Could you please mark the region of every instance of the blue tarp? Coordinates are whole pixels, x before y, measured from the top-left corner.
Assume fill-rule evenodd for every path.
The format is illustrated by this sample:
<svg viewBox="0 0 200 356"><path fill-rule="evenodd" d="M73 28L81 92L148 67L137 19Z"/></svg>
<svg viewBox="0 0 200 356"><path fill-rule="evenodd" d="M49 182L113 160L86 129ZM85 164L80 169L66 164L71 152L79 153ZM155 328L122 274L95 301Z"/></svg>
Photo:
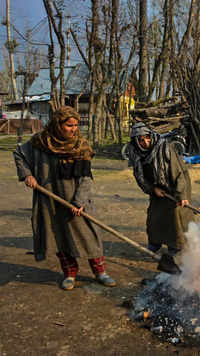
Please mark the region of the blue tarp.
<svg viewBox="0 0 200 356"><path fill-rule="evenodd" d="M200 163L200 155L197 155L193 156L183 156L183 159L186 163L191 164L196 164Z"/></svg>

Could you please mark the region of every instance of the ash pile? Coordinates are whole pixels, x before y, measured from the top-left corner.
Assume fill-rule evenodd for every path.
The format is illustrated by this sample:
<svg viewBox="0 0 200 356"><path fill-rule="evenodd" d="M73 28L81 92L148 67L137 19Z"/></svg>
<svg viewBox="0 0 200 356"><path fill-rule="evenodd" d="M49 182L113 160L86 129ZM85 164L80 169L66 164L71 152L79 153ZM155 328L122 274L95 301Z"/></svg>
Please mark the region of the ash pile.
<svg viewBox="0 0 200 356"><path fill-rule="evenodd" d="M143 327L148 328L154 334L174 344L181 343L187 343L196 345L200 345L200 296L197 292L191 295L186 293L183 288L175 289L172 282L175 277L165 273L160 273L151 281L147 281L146 284L139 293L133 303L133 309L128 317L142 323Z"/></svg>
<svg viewBox="0 0 200 356"><path fill-rule="evenodd" d="M143 285L137 296L132 302L132 307L129 314L130 318L144 327L149 329L152 333L165 340L173 344L182 344L194 346L200 345L200 257L200 223L190 223L188 231L186 235L187 239L187 248L182 256L181 271L181 275L171 275L167 273L160 273L151 280L143 280Z"/></svg>

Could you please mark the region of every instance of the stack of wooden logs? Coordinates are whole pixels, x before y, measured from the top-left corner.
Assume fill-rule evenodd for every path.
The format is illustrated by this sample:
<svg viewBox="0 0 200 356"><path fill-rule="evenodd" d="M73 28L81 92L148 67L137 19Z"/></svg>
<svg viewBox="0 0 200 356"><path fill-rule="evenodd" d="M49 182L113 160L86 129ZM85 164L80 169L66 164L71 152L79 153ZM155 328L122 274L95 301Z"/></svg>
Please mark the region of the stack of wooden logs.
<svg viewBox="0 0 200 356"><path fill-rule="evenodd" d="M135 110L131 112L132 117L134 122L141 121L145 123L159 133L166 133L175 129L177 129L183 126L187 126L187 124L190 120L190 115L186 101L185 103L170 103L166 105L160 106L155 106L141 107L141 105L136 105Z"/></svg>
<svg viewBox="0 0 200 356"><path fill-rule="evenodd" d="M189 58L184 57L182 62L177 61L174 65L174 74L177 86L177 97L165 98L151 104L136 104L136 108L131 114L134 122L137 121L142 121L160 133L165 133L175 129L179 130L181 134L183 133L187 140L187 145L188 153L193 154L200 154L200 54L193 61Z"/></svg>
<svg viewBox="0 0 200 356"><path fill-rule="evenodd" d="M188 100L177 102L170 102L164 105L148 106L136 105L135 110L131 112L133 123L140 121L144 122L145 124L161 134L169 132L175 130L181 135L185 136L187 143L187 152L190 154L200 154L200 118L199 101L197 105L193 105L193 101L196 97L192 99L191 95Z"/></svg>

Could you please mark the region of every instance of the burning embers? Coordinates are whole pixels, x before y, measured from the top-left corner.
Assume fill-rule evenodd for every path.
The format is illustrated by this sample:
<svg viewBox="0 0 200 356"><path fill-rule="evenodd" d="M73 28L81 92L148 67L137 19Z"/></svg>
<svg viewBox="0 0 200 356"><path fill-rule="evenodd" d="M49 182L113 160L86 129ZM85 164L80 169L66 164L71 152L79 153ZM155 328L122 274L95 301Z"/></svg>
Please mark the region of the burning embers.
<svg viewBox="0 0 200 356"><path fill-rule="evenodd" d="M131 318L137 321L143 321L143 326L148 328L155 334L175 344L181 342L185 343L190 340L191 341L200 343L200 296L196 293L192 295L188 294L183 288L175 289L173 285L178 276L174 276L164 273L159 273L153 280L148 282L139 293L134 303L133 309L130 314Z"/></svg>
<svg viewBox="0 0 200 356"><path fill-rule="evenodd" d="M142 325L158 336L174 344L180 343L196 345L200 345L200 257L200 224L190 223L189 230L186 236L188 241L187 250L182 257L182 263L181 267L182 273L179 275L172 275L165 273L160 273L152 280L147 280L145 284L133 302L133 308L129 316L136 321L144 323Z"/></svg>

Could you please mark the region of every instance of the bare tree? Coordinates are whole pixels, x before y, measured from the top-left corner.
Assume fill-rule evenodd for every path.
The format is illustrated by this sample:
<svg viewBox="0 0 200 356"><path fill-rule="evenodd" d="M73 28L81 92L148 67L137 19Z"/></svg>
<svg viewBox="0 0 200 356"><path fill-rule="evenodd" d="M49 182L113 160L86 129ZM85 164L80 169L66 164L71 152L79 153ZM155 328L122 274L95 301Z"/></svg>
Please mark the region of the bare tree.
<svg viewBox="0 0 200 356"><path fill-rule="evenodd" d="M189 56L185 56L188 57L183 59L185 60L181 62L177 60L176 70L176 74L177 86L179 88L182 99L187 105L187 108L190 119L186 124L188 136L189 144L189 152L195 154L200 154L200 144L199 140L200 134L200 73L198 61L194 60ZM200 53L199 56L200 59Z"/></svg>
<svg viewBox="0 0 200 356"><path fill-rule="evenodd" d="M66 57L65 48L65 42L63 30L63 12L61 8L63 1L57 3L55 0L43 0L43 3L46 10L48 16L49 30L50 39L49 52L50 77L51 79L51 102L55 109L58 105L63 105L65 100L64 81L64 75L65 55ZM55 70L55 53L54 38L54 34L58 41L60 48L59 72L59 73L56 77ZM57 85L58 80L60 80L60 89L58 96Z"/></svg>
<svg viewBox="0 0 200 356"><path fill-rule="evenodd" d="M119 143L121 140L121 116L119 108L120 96L123 90L122 83L123 79L127 78L128 68L130 68L131 61L133 57L135 46L133 42L129 42L130 47L126 54L126 58L123 56L122 43L127 43L131 28L130 20L126 21L122 19L122 13L119 4L119 0L106 0L102 1L96 0L91 0L91 18L86 24L86 30L88 45L87 55L85 54L79 43L78 39L75 33L71 30L75 42L80 53L90 72L91 89L90 96L90 119L89 134L93 133L93 141L94 145L98 145L105 136L105 131L109 125L113 139L117 139L115 131L117 127L118 139Z"/></svg>
<svg viewBox="0 0 200 356"><path fill-rule="evenodd" d="M139 26L139 100L142 101L146 101L148 88L148 69L147 38L147 0L140 0L139 5L140 3L140 12L139 17L140 15Z"/></svg>

